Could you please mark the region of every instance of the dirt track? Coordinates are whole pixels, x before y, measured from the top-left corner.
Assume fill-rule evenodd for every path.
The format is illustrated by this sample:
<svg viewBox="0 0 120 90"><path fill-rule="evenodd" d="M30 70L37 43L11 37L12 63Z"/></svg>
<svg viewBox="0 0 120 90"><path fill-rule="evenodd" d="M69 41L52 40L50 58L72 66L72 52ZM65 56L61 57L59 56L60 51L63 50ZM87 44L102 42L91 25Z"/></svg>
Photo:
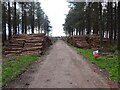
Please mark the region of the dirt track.
<svg viewBox="0 0 120 90"><path fill-rule="evenodd" d="M92 67L92 64L87 61L89 60L87 60L80 55L65 43L62 41L60 40L56 42L47 53L47 54L41 57L40 60L32 64L28 70L9 84L8 87L19 88L109 88L108 82L107 82L106 78L95 72Z"/></svg>

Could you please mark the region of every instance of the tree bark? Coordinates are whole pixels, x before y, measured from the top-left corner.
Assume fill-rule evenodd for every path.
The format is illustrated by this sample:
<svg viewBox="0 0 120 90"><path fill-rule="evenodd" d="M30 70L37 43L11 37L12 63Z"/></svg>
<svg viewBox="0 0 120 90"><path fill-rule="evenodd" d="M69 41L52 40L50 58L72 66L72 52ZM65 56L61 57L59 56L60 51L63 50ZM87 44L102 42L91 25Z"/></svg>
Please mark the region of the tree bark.
<svg viewBox="0 0 120 90"><path fill-rule="evenodd" d="M27 12L24 10L24 21L25 30L24 33L27 34ZM25 10L26 8L26 2L24 5L24 8Z"/></svg>
<svg viewBox="0 0 120 90"><path fill-rule="evenodd" d="M94 22L93 29L93 34L98 34L99 28L99 23L98 25L99 21L99 12L98 5L99 7L98 2L94 2L93 5L94 3L94 16L93 16L95 20L94 20L93 24Z"/></svg>
<svg viewBox="0 0 120 90"><path fill-rule="evenodd" d="M117 17L117 13L116 8L116 3L115 1L114 13L114 41L116 41L117 32L116 28L117 30L117 25L116 27L117 23L117 19L116 21Z"/></svg>
<svg viewBox="0 0 120 90"><path fill-rule="evenodd" d="M6 39L6 9L4 8L6 8L3 2L2 7L2 40L3 46L4 46Z"/></svg>
<svg viewBox="0 0 120 90"><path fill-rule="evenodd" d="M87 13L86 17L87 15L86 19L87 17L87 34L90 34L91 30L91 21L90 23L91 19L90 12L91 2L89 2L87 8L87 12L85 13Z"/></svg>
<svg viewBox="0 0 120 90"><path fill-rule="evenodd" d="M8 2L8 37L10 41L12 35L11 28L11 11L10 6L10 2Z"/></svg>
<svg viewBox="0 0 120 90"><path fill-rule="evenodd" d="M120 0L118 3L118 39L117 42L118 40L117 44L118 50L120 53Z"/></svg>
<svg viewBox="0 0 120 90"><path fill-rule="evenodd" d="M99 3L99 26L100 38L100 46L102 47L103 35L103 34L102 31L103 33L102 28L102 6L100 1Z"/></svg>
<svg viewBox="0 0 120 90"><path fill-rule="evenodd" d="M17 26L18 30L18 36L20 31L19 24L19 14L17 18L18 20Z"/></svg>
<svg viewBox="0 0 120 90"><path fill-rule="evenodd" d="M108 2L108 16L109 14L108 19L109 19L108 24L109 35L110 43L111 45L113 38L113 11L112 4L113 6L112 2Z"/></svg>
<svg viewBox="0 0 120 90"><path fill-rule="evenodd" d="M14 26L13 35L17 34L17 25L16 22L17 24L16 15L16 2L14 2Z"/></svg>
<svg viewBox="0 0 120 90"><path fill-rule="evenodd" d="M32 1L31 8L31 25L32 33L34 33L34 3Z"/></svg>
<svg viewBox="0 0 120 90"><path fill-rule="evenodd" d="M22 2L22 35L24 32L24 2Z"/></svg>

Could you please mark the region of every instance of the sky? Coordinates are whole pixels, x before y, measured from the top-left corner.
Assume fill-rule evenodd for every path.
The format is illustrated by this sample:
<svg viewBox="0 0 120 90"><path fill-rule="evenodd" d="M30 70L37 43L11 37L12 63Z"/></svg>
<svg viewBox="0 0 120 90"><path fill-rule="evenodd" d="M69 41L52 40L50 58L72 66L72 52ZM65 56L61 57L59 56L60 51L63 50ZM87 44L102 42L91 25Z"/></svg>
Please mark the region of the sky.
<svg viewBox="0 0 120 90"><path fill-rule="evenodd" d="M68 4L67 0L38 0L41 2L41 6L43 10L48 17L50 22L51 22L52 30L52 36L65 36L63 29L62 23L63 24L64 24L66 16L66 15L68 12L69 11Z"/></svg>

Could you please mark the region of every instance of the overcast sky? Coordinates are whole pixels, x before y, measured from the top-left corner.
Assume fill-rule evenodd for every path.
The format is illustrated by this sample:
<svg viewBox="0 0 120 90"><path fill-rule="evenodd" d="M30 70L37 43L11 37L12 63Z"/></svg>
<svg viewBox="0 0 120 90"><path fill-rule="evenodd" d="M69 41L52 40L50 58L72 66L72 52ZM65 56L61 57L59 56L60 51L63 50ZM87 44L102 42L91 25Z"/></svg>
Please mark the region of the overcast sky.
<svg viewBox="0 0 120 90"><path fill-rule="evenodd" d="M62 36L66 35L62 32L65 32L63 31L63 27L62 24L64 24L65 20L65 16L66 18L65 14L67 14L69 10L67 0L40 0L41 4L41 6L44 12L47 14L52 26L52 36Z"/></svg>

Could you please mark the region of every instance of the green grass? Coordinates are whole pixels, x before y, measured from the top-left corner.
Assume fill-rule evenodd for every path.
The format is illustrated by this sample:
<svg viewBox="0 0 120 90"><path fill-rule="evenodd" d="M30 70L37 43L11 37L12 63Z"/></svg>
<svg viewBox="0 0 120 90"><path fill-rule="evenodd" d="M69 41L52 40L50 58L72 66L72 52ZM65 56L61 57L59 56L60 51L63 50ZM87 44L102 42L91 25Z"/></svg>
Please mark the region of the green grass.
<svg viewBox="0 0 120 90"><path fill-rule="evenodd" d="M14 78L19 75L24 71L25 71L30 64L35 61L38 60L38 56L36 55L27 55L25 56L17 56L19 57L16 56L8 58L3 60L4 61L2 65L2 86L4 86Z"/></svg>
<svg viewBox="0 0 120 90"><path fill-rule="evenodd" d="M2 68L0 63L0 88L2 85Z"/></svg>
<svg viewBox="0 0 120 90"><path fill-rule="evenodd" d="M100 58L95 59L92 54L92 51L86 49L76 48L74 49L81 53L84 57L88 58L91 62L95 63L96 65L102 69L104 69L108 72L110 79L117 82L120 81L120 80L118 80L119 75L118 72L119 65L118 62L118 56L117 55L113 55L113 58L107 58L103 56L98 57Z"/></svg>

